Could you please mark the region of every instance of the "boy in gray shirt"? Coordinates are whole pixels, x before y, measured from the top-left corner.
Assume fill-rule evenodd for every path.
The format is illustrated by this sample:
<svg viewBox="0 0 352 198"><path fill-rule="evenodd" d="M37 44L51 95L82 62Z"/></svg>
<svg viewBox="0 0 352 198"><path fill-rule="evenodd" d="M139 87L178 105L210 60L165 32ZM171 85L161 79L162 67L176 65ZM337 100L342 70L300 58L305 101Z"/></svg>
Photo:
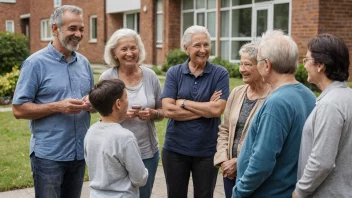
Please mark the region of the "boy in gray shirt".
<svg viewBox="0 0 352 198"><path fill-rule="evenodd" d="M136 140L132 132L124 128L119 124L125 119L128 105L127 95L125 85L121 80L116 79L104 80L96 84L89 94L89 100L92 105L101 115L101 120L91 126L88 131L84 141L84 153L86 162L88 166L88 172L90 180L90 198L103 197L123 197L132 198L139 197L139 187L146 184L148 176L148 172L142 161L140 151Z"/></svg>

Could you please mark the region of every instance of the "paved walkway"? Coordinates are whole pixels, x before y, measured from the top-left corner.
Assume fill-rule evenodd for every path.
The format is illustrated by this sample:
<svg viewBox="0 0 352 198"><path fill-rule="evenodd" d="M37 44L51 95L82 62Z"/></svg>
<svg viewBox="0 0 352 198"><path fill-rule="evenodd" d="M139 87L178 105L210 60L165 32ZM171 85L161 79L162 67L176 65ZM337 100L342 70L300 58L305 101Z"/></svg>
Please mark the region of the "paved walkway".
<svg viewBox="0 0 352 198"><path fill-rule="evenodd" d="M152 198L167 198L167 193L165 179L162 166L159 166L157 170L156 176L152 193ZM25 189L17 190L4 192L0 192L0 197L3 198L34 198L34 189L32 188L27 188ZM223 175L219 174L217 180L217 182L214 194L214 198L223 198L225 197L223 187L223 183L222 176ZM89 198L89 182L84 182L83 188L82 191L81 198ZM188 198L193 198L193 184L191 179L190 178L188 193Z"/></svg>

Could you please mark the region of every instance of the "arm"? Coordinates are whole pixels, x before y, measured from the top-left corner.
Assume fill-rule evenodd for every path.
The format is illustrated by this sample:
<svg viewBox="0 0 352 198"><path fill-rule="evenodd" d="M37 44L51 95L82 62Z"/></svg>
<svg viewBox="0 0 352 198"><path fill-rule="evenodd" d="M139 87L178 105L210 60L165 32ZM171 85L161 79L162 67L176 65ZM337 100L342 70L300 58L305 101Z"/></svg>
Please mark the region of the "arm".
<svg viewBox="0 0 352 198"><path fill-rule="evenodd" d="M202 102L197 102L189 100L185 100L184 103L184 108L202 117L210 118L213 117L220 117L224 110L226 105L226 100L220 99L216 101ZM177 105L180 106L184 99L178 99L176 102Z"/></svg>
<svg viewBox="0 0 352 198"><path fill-rule="evenodd" d="M202 117L198 115L197 114L182 108L181 107L176 105L176 100L171 98L163 98L162 101L162 109L164 113L165 117L173 119L179 121L183 121L192 120Z"/></svg>
<svg viewBox="0 0 352 198"><path fill-rule="evenodd" d="M31 119L29 120L39 119L46 116L50 115L54 113L75 114L77 114L84 110L88 110L89 106L82 101L84 100L72 99L66 99L61 101L44 104L36 104L31 102L27 102L22 104L16 105L18 104L13 104L12 107L13 113L16 119Z"/></svg>
<svg viewBox="0 0 352 198"><path fill-rule="evenodd" d="M296 187L295 192L299 197L306 197L313 193L329 175L335 165L335 160L338 152L338 148L341 136L342 128L344 123L344 119L340 112L337 108L330 104L324 104L317 107L316 115L313 119L313 123L314 139L311 153L309 157L302 176L297 183Z"/></svg>
<svg viewBox="0 0 352 198"><path fill-rule="evenodd" d="M145 167L140 154L139 148L135 139L132 139L134 140L127 142L123 153L124 155L123 160L125 167L127 170L131 181L134 186L139 187L143 186L146 184L148 177L148 171Z"/></svg>
<svg viewBox="0 0 352 198"><path fill-rule="evenodd" d="M257 127L258 132L255 138L252 149L247 168L244 172L243 176L239 178L233 191L235 197L249 197L271 174L276 164L276 156L280 154L283 145L287 136L287 131L280 121L273 116L269 114L262 114L259 123ZM247 142L249 137L247 133Z"/></svg>

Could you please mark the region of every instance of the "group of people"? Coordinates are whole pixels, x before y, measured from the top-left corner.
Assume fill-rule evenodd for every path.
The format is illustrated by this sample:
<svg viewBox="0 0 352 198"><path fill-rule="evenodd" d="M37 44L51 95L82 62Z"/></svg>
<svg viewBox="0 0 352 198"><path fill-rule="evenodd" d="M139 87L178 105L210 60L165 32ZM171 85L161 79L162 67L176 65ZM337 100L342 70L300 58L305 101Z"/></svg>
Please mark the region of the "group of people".
<svg viewBox="0 0 352 198"><path fill-rule="evenodd" d="M352 134L352 102L352 91L346 84L349 74L349 53L346 44L336 36L329 34L321 34L309 40L307 53L303 61L308 74L308 80L323 91L318 98L306 87L294 78L299 59L298 47L291 37L284 35L281 30L267 31L259 41L243 45L240 50L240 71L245 85L239 86L229 92L229 77L226 68L209 63L210 49L210 35L206 28L201 26L192 26L186 29L182 38L182 46L189 57L185 63L173 66L168 70L163 91L156 75L151 69L141 66L147 55L140 37L135 31L128 29L117 30L106 43L104 60L111 67L100 76L99 82L95 85L89 61L76 51L84 34L83 11L75 6L65 5L56 9L51 17L53 40L47 47L31 55L23 64L13 100L13 112L16 118L29 119L31 132L30 155L36 197L80 197L86 164L88 168L91 197L150 197L160 156L155 122L168 118L162 154L162 160L167 187L167 196L178 198L187 197L189 179L192 174L194 197L213 197L217 176L221 167L226 197L349 197L349 190L352 185ZM90 127L90 113L100 113L101 119Z"/></svg>

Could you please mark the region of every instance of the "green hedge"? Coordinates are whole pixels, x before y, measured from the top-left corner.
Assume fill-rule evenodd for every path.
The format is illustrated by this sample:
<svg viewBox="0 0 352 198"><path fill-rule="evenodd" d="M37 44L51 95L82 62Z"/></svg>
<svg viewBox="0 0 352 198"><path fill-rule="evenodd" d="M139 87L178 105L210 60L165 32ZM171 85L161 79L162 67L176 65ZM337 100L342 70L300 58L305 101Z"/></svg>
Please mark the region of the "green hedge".
<svg viewBox="0 0 352 198"><path fill-rule="evenodd" d="M8 32L0 32L0 75L2 75L8 72L11 72L13 66L19 67L22 63L29 55L28 42L27 38L23 35L10 33Z"/></svg>
<svg viewBox="0 0 352 198"><path fill-rule="evenodd" d="M308 75L308 74L303 64L299 64L299 65L295 73L295 76L296 80L300 82L309 88L313 91L319 91L319 90L315 85L310 83L307 81Z"/></svg>
<svg viewBox="0 0 352 198"><path fill-rule="evenodd" d="M240 78L242 77L240 72L239 71L239 65L235 63L230 63L229 61L219 58L221 57L217 57L209 61L211 62L211 63L225 67L228 71L231 78Z"/></svg>
<svg viewBox="0 0 352 198"><path fill-rule="evenodd" d="M7 73L3 76L0 76L0 97L9 96L13 96L15 89L20 73L19 69L15 66L12 69L12 71Z"/></svg>
<svg viewBox="0 0 352 198"><path fill-rule="evenodd" d="M174 49L168 54L166 58L166 62L162 65L162 71L167 72L167 71L170 67L175 65L184 63L187 60L188 56L185 52L179 49Z"/></svg>

